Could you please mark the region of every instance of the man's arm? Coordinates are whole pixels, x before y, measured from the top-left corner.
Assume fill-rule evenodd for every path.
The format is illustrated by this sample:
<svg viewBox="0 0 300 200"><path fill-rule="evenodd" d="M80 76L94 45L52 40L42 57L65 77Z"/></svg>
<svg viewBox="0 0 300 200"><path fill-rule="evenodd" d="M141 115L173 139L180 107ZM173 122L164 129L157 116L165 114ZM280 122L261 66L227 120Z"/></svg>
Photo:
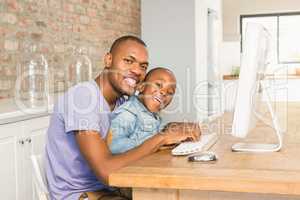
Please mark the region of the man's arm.
<svg viewBox="0 0 300 200"><path fill-rule="evenodd" d="M89 164L89 165L99 179L103 180L106 184L108 181L108 175L112 172L133 162L147 155L156 151L161 146L165 143L165 138L162 134L158 134L144 142L144 143L137 148L131 150L125 153L116 155L112 155L104 139L101 138L99 133L94 131L79 131L75 137L78 144L80 150L82 154Z"/></svg>
<svg viewBox="0 0 300 200"><path fill-rule="evenodd" d="M140 159L158 150L162 145L176 143L185 140L189 138L193 140L197 140L200 135L200 129L198 125L193 128L188 130L181 125L174 125L165 129L163 134L157 134L147 140L139 146L122 154L112 155L104 139L101 138L99 133L95 131L79 131L75 137L78 144L80 150L82 154L89 164L89 165L99 179L105 181L103 182L108 183L108 175L112 172L131 163Z"/></svg>

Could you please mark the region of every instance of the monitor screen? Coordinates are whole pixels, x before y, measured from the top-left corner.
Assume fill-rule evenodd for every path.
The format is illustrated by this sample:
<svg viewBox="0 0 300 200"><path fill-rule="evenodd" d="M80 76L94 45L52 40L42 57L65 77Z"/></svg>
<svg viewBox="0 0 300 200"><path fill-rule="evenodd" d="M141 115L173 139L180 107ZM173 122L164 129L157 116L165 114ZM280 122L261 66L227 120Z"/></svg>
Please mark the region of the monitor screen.
<svg viewBox="0 0 300 200"><path fill-rule="evenodd" d="M259 74L263 75L266 69L267 55L269 48L268 49L270 37L267 31L262 25L253 23L247 23L246 31L243 43L243 47L240 72L237 93L236 102L234 112L233 122L232 127L232 135L238 137L242 138L246 137L247 133L255 126L255 118L254 114L256 99L256 94L260 77Z"/></svg>

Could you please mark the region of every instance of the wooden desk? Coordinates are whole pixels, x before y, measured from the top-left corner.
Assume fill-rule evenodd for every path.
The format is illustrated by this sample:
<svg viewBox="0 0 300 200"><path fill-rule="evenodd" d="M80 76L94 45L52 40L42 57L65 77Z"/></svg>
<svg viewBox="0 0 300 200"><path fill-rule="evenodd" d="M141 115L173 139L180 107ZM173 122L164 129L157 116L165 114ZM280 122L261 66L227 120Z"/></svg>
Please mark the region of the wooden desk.
<svg viewBox="0 0 300 200"><path fill-rule="evenodd" d="M205 164L188 162L186 157L177 157L171 156L169 151L161 151L145 158L137 162L110 175L109 180L110 185L122 187L133 187L133 200L220 200L279 200L292 200L300 199L300 147L299 143L293 143L285 144L284 148L280 152L255 154L247 153L235 153L231 152L231 146L237 139L227 135L222 135L218 143L211 149L218 154L219 160L214 164ZM262 131L267 129L259 129Z"/></svg>

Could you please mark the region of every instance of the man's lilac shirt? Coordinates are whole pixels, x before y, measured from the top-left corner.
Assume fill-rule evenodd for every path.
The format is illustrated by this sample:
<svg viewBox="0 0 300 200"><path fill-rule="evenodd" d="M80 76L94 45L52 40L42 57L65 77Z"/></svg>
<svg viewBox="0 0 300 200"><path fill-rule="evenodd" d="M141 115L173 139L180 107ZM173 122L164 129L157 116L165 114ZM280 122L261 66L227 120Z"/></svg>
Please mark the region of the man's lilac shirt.
<svg viewBox="0 0 300 200"><path fill-rule="evenodd" d="M98 180L81 154L75 139L75 131L82 130L92 130L98 132L102 138L105 138L110 126L111 114L110 108L96 82L93 79L92 81L81 83L72 87L62 96L58 100L54 108L47 134L45 163L48 186L51 199L60 200L64 199L77 200L82 192L87 191L96 191L107 187Z"/></svg>

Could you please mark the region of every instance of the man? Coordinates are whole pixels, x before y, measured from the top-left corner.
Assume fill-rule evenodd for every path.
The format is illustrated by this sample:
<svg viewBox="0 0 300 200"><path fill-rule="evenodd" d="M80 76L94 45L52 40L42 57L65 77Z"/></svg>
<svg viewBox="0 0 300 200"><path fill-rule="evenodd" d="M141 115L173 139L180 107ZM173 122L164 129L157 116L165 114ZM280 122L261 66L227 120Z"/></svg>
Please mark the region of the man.
<svg viewBox="0 0 300 200"><path fill-rule="evenodd" d="M126 199L123 195L113 191L106 184L110 173L139 159L155 151L164 144L169 144L179 142L188 138L197 139L199 136L199 129L192 131L188 131L182 134L182 130L172 131L168 128L164 129L164 134L158 134L146 141L140 146L123 154L116 155L112 155L105 142L105 138L109 130L111 111L122 102L122 96L126 95L130 96L134 93L137 85L144 79L148 65L148 54L145 43L137 37L131 36L124 36L117 39L112 45L109 53L106 54L104 60L105 67L102 73L94 80L76 85L68 90L58 101L54 108L47 135L46 150L46 170L50 194L51 199L77 199L86 192L91 191L99 191L100 195L108 196L111 198L118 196L117 199Z"/></svg>

